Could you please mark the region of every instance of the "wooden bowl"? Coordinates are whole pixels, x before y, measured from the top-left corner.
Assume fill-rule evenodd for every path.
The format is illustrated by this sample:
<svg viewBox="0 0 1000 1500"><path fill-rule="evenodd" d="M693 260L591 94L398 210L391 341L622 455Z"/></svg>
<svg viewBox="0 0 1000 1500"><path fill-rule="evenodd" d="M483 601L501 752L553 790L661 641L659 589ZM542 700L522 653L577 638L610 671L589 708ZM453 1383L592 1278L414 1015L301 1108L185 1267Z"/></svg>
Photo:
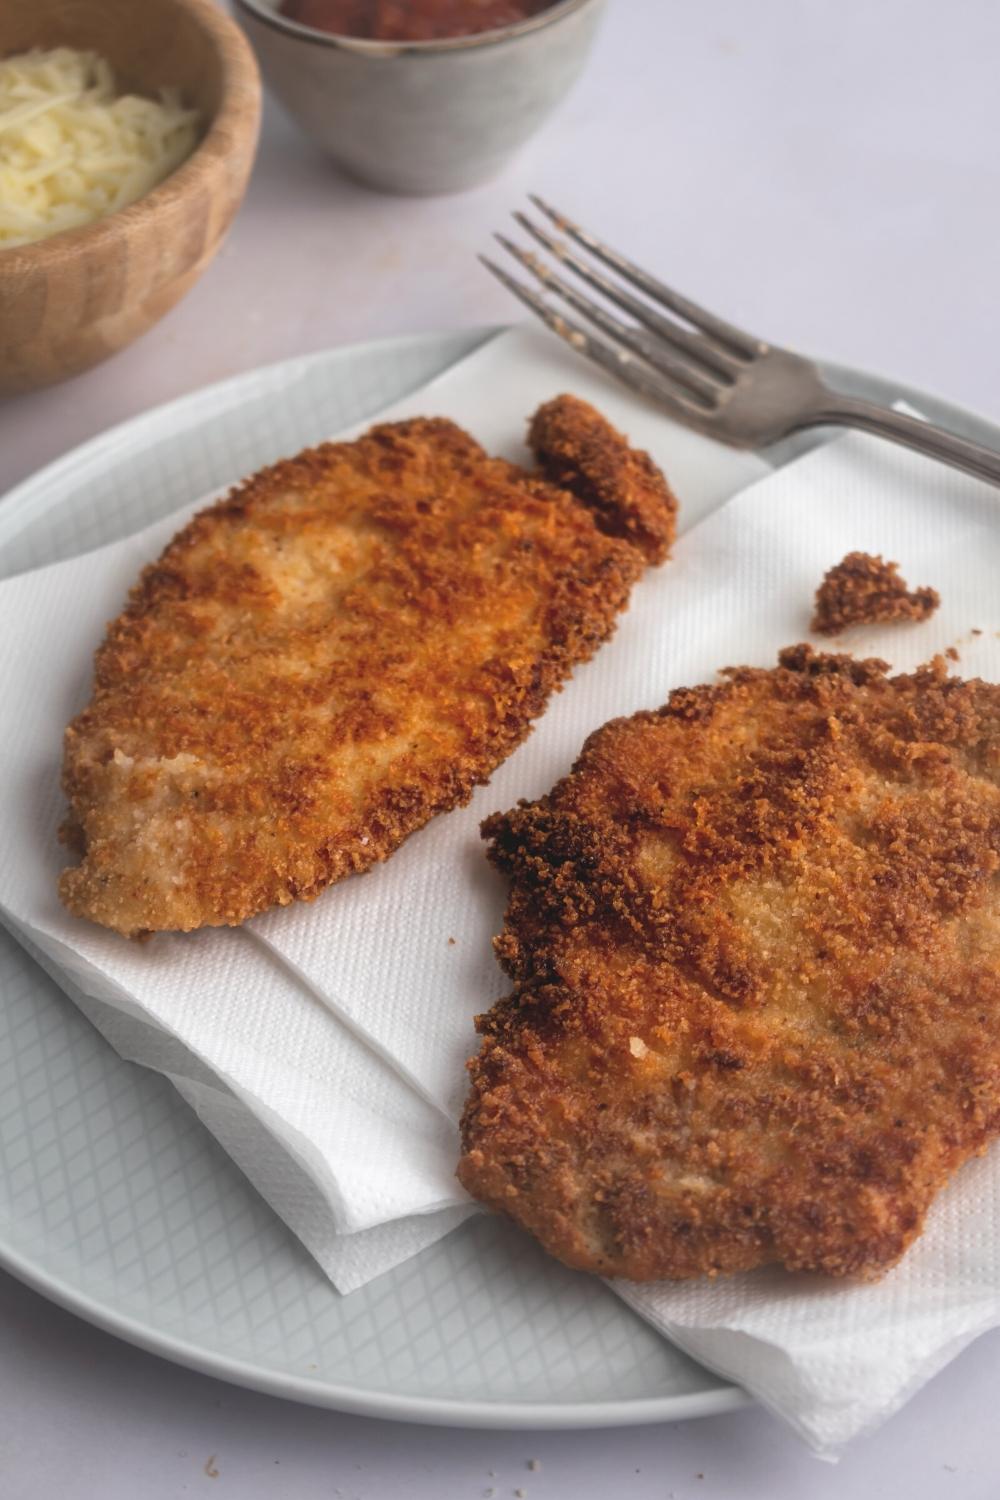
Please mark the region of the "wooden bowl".
<svg viewBox="0 0 1000 1500"><path fill-rule="evenodd" d="M252 51L239 28L210 0L2 0L0 7L0 56L57 45L96 50L111 62L121 90L154 94L163 86L174 86L203 114L202 138L191 156L147 195L100 222L19 247L0 250L0 395L41 387L73 376L122 349L149 328L187 292L214 256L242 199L253 162L259 125L260 82Z"/></svg>

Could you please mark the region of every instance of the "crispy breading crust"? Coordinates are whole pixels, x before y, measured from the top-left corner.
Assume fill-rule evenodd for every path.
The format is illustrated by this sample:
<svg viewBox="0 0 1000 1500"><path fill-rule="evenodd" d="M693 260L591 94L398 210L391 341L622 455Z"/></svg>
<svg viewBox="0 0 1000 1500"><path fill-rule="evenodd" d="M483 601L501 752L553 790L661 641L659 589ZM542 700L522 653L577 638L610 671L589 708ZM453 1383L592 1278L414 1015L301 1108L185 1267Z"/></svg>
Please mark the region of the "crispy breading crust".
<svg viewBox="0 0 1000 1500"><path fill-rule="evenodd" d="M530 424L529 442L547 478L557 485L570 488L592 508L603 531L633 543L653 565L666 559L674 538L676 503L663 475L647 453L627 447L613 427L579 399L564 395L540 407Z"/></svg>
<svg viewBox="0 0 1000 1500"><path fill-rule="evenodd" d="M459 1176L472 1195L516 1219L570 1266L640 1280L735 1272L770 1263L837 1276L877 1277L894 1263L920 1231L928 1205L952 1171L1000 1132L1000 686L948 679L940 659L910 676L887 677L885 663L817 654L803 645L782 653L777 670L730 670L721 684L674 692L665 708L610 723L589 738L573 772L545 798L484 823L493 862L513 879L498 955L516 988L478 1022L486 1040L472 1063Z"/></svg>
<svg viewBox="0 0 1000 1500"><path fill-rule="evenodd" d="M898 563L862 552L851 552L827 572L817 591L811 629L819 634L834 635L854 624L920 621L928 619L940 605L940 596L933 588L923 587L910 591L898 571Z"/></svg>
<svg viewBox="0 0 1000 1500"><path fill-rule="evenodd" d="M524 737L552 691L608 637L646 560L639 548L602 530L627 531L633 493L623 489L618 512L607 485L598 514L568 490L494 458L449 421L420 419L377 427L356 442L324 445L259 473L191 522L144 573L97 654L94 701L66 730L64 784L71 806L67 840L83 847L82 861L61 877L60 894L70 910L125 934L236 923L273 905L312 897L332 882L384 859L433 815L463 802ZM572 402L564 425L579 428L581 449L629 470L628 446L588 407ZM672 534L675 503L665 488L660 497L666 536Z"/></svg>

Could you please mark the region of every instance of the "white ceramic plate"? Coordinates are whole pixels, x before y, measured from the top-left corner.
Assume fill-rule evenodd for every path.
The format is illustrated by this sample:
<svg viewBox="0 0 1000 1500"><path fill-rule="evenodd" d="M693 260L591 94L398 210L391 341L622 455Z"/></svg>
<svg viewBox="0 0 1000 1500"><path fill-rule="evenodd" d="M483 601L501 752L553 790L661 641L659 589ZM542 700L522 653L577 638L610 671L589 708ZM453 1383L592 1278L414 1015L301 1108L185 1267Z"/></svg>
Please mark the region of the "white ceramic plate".
<svg viewBox="0 0 1000 1500"><path fill-rule="evenodd" d="M44 1295L138 1345L215 1376L289 1398L369 1415L440 1424L523 1428L588 1427L681 1419L733 1409L750 1398L674 1350L595 1280L562 1268L513 1227L478 1216L430 1250L347 1298L339 1295L164 1079L121 1061L21 947L0 928L0 1264ZM482 330L332 351L249 373L160 408L79 448L15 489L0 504L0 577L89 549L134 530L231 480L372 414L444 370L492 333ZM923 411L986 441L1000 442L1000 429L928 397L854 372L837 371L842 386L884 398L905 396ZM790 446L774 453L775 462L788 461Z"/></svg>

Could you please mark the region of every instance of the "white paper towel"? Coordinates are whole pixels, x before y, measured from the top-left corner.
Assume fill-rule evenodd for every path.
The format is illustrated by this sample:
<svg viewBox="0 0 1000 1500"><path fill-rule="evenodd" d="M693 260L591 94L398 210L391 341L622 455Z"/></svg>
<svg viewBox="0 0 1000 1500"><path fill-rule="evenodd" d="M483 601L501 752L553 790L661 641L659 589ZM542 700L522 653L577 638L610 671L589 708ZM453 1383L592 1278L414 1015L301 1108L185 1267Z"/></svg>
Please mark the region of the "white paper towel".
<svg viewBox="0 0 1000 1500"><path fill-rule="evenodd" d="M378 1039L354 1033L350 1016L341 1019L247 928L133 945L67 915L55 898L55 878L65 858L55 839L64 804L58 787L62 727L89 696L92 653L138 572L207 496L174 515L117 544L0 585L0 705L0 803L6 836L0 844L0 914L16 936L28 934L47 966L122 1055L166 1074L341 1290L350 1291L446 1233L473 1208L454 1177L457 1143L453 1121L441 1108L429 1108L378 1056ZM630 420L639 440L665 436L663 420L532 329L504 334L383 415L445 414L470 427L493 450L522 457L526 418L539 403L568 385L602 404L614 421ZM668 423L669 443L690 501L688 512L713 505L764 469L758 458L726 451Z"/></svg>
<svg viewBox="0 0 1000 1500"><path fill-rule="evenodd" d="M502 916L504 888L483 859L477 824L485 813L542 792L568 768L587 733L610 716L661 703L672 686L704 680L725 663L773 664L778 648L806 637L814 590L824 570L852 549L898 558L910 583L939 587L943 609L926 625L855 631L846 644L907 668L952 644L962 652L962 672L996 678L1000 664L995 580L1000 551L1000 497L986 487L867 438L850 436L751 486L681 540L672 562L642 582L616 636L552 704L533 735L465 808L433 822L374 874L329 890L316 904L269 914L243 930L130 945L64 915L52 895L59 732L86 692L85 660L137 563L159 546L146 537L119 554L115 549L0 587L0 629L15 649L4 658L0 693L9 710L0 775L10 837L0 857L0 906L99 1004L167 1033L207 1070L164 1068L339 1284L356 1286L378 1262L359 1237L379 1230L378 1254L390 1264L412 1252L415 1214L427 1236L467 1211L451 1177L472 1015L504 990L488 944ZM696 1357L740 1381L824 1452L884 1418L975 1334L1000 1321L1000 1167L994 1154L961 1172L933 1212L927 1234L877 1287L845 1286L769 1271L713 1284L618 1288L630 1305ZM702 513L758 461L720 451L672 428L546 344L544 377L529 335L473 355L461 377L408 400L406 409L455 415L499 450L515 451L524 416L537 401L563 387L589 396L652 451ZM332 1269L337 1242L354 1241L347 1273ZM289 1156L303 1169L298 1192L283 1174ZM279 1144L267 1168L267 1139Z"/></svg>
<svg viewBox="0 0 1000 1500"><path fill-rule="evenodd" d="M996 614L996 569L1000 556L1000 498L990 488L873 440L851 435L760 481L683 537L671 562L644 577L615 636L551 703L540 725L462 810L428 824L373 876L329 890L315 905L268 913L252 925L256 934L432 1101L455 1117L464 1089L461 1064L469 1045L473 1015L504 992L506 982L493 959L489 940L501 925L506 883L484 862L478 828L487 813L540 795L570 768L587 734L609 718L660 705L673 687L705 681L727 664L774 665L779 647L807 638L815 588L826 569L853 548L878 552L904 563L904 576L939 587L945 603L931 622L918 628L891 627L856 634L854 645L912 667ZM991 629L966 647L975 670L991 676L1000 666L1000 650Z"/></svg>
<svg viewBox="0 0 1000 1500"><path fill-rule="evenodd" d="M772 665L779 647L807 637L815 588L825 570L852 549L899 559L911 584L932 584L942 593L942 607L926 625L856 629L833 647L884 657L902 671L954 646L964 675L1000 679L1000 496L994 490L873 440L852 434L756 483L685 536L668 568L641 583L619 635L550 708L539 730L478 794L471 809L428 827L384 870L376 892L348 891L338 905L339 949L298 911L262 919L256 928L270 945L450 1113L458 1108L457 1068L467 1048L465 1018L505 988L485 949L501 918L504 884L482 868L476 822L488 809L537 795L568 767L588 729L618 713L658 705L673 686L705 680L722 664ZM965 1167L937 1202L924 1235L896 1269L876 1286L841 1284L769 1270L713 1283L614 1286L631 1307L697 1359L743 1384L825 1455L884 1420L977 1334L1000 1323L1000 1154ZM361 943L365 920L376 923L385 945L375 953ZM406 983L389 958L394 951L408 954ZM444 932L460 934L466 950L443 948Z"/></svg>

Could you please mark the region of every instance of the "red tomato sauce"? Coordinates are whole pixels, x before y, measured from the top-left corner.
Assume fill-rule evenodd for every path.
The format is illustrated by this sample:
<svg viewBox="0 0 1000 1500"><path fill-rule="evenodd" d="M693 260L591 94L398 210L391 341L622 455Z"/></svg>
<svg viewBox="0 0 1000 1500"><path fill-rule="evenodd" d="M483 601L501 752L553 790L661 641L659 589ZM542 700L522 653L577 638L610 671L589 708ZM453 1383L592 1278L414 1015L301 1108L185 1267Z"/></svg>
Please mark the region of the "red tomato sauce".
<svg viewBox="0 0 1000 1500"><path fill-rule="evenodd" d="M472 35L508 26L532 17L549 8L556 0L281 0L280 13L299 23L330 34L397 42L424 42Z"/></svg>

